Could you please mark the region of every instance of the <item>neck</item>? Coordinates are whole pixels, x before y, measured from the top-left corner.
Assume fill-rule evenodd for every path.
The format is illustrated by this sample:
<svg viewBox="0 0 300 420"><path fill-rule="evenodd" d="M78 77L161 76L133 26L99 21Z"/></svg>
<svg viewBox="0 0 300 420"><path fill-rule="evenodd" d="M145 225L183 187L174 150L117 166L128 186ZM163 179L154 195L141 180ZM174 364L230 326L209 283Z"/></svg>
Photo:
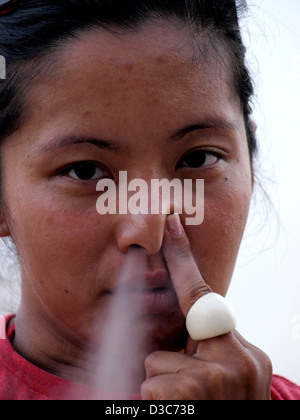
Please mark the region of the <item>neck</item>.
<svg viewBox="0 0 300 420"><path fill-rule="evenodd" d="M30 306L21 304L15 320L15 336L12 344L15 350L28 361L45 371L74 383L79 383L108 392L128 395L133 394L139 394L141 385L145 379L144 361L147 352L140 351L133 359L132 353L126 349L114 354L110 351L106 358L104 351L99 351L99 348L81 340L65 328L58 327L59 323L55 323L52 319L33 310L25 310Z"/></svg>

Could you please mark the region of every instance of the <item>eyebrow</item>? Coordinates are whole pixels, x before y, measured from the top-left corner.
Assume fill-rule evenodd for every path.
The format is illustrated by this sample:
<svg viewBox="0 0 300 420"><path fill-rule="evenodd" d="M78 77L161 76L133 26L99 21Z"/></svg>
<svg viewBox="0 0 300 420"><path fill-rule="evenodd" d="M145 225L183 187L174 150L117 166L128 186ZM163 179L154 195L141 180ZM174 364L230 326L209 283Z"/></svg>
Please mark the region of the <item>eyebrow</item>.
<svg viewBox="0 0 300 420"><path fill-rule="evenodd" d="M195 131L205 130L212 129L221 129L226 130L237 131L238 129L237 124L233 122L229 121L222 117L215 118L213 117L214 118L209 118L198 123L185 127L174 134L171 138L173 140L180 140L186 136L186 135Z"/></svg>
<svg viewBox="0 0 300 420"><path fill-rule="evenodd" d="M61 137L57 138L49 144L41 145L37 150L38 153L46 153L69 147L76 145L80 145L84 144L93 145L101 149L105 149L115 151L121 151L125 149L124 145L120 145L115 142L110 140L90 137L85 137L79 136L75 136Z"/></svg>
<svg viewBox="0 0 300 420"><path fill-rule="evenodd" d="M61 137L57 138L49 144L37 146L37 153L47 153L76 145L81 145L83 144L92 145L104 150L104 149L117 152L124 152L129 149L124 145L112 140L93 137L88 137L72 135L73 136ZM185 127L175 132L170 138L171 141L178 141L183 139L188 134L199 130L218 129L223 129L235 131L237 130L237 126L235 123L227 121L226 119L219 117L221 118L209 118L200 122Z"/></svg>

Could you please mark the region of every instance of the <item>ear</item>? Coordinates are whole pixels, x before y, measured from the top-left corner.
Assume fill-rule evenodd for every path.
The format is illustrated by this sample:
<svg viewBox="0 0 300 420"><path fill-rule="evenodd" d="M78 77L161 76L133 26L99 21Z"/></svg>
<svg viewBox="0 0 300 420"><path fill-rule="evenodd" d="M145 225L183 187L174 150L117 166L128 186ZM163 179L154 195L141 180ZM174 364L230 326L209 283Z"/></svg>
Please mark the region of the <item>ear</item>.
<svg viewBox="0 0 300 420"><path fill-rule="evenodd" d="M9 237L11 236L11 233L9 228L7 222L4 210L2 208L0 211L0 238Z"/></svg>
<svg viewBox="0 0 300 420"><path fill-rule="evenodd" d="M257 121L251 120L251 124L254 132L255 134L257 132L258 126L256 122Z"/></svg>

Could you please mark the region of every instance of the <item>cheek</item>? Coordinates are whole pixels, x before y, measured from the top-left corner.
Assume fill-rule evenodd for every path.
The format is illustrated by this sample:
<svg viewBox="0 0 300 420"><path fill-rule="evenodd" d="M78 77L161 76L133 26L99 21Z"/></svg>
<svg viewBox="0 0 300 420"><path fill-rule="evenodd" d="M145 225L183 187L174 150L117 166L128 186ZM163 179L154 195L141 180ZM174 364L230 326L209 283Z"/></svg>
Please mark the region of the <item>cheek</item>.
<svg viewBox="0 0 300 420"><path fill-rule="evenodd" d="M22 263L22 277L23 289L32 295L34 293L48 310L57 319L69 330L74 331L85 337L101 307L101 313L105 313L107 303L103 297L103 291L109 286L109 282L116 277L115 267L119 266L113 247L111 239L111 224L107 217L101 218L93 206L87 207L85 211L72 211L61 207L58 201L45 199L30 206L23 204L23 211L16 213L14 222L17 235L17 244ZM28 223L28 219L34 221L34 223Z"/></svg>
<svg viewBox="0 0 300 420"><path fill-rule="evenodd" d="M100 263L103 267L111 267L108 261L103 261L106 257L105 248L109 248L110 228L109 221L100 217L96 211L95 206L86 206L85 210L75 210L62 205L61 200L43 195L38 201L35 194L30 197L23 197L18 206L11 206L11 211L13 234L20 256L24 272L40 293L47 293L51 290L50 296L58 295L62 292L67 293L70 297L78 298L78 302L87 300L98 287L97 296L101 287L95 279L99 277ZM104 268L103 272L104 278L106 273Z"/></svg>
<svg viewBox="0 0 300 420"><path fill-rule="evenodd" d="M190 240L192 251L200 271L205 281L211 286L213 290L225 296L230 284L238 253L248 217L251 198L251 183L247 182L238 184L234 183L229 185L229 180L225 179L226 188L220 188L219 193L215 188L215 192L208 191L205 196L205 216L203 224L197 227L190 228L186 228L187 234Z"/></svg>
<svg viewBox="0 0 300 420"><path fill-rule="evenodd" d="M29 250L25 245L34 244L34 249L40 254L44 253L44 257L48 256L48 260L55 256L61 255L61 259L74 256L76 250L84 251L88 247L87 251L91 252L97 243L95 236L95 227L96 225L95 212L88 208L84 211L78 212L66 209L57 204L54 200L49 200L45 199L36 202L29 200L20 207L20 211L13 212L13 233L21 253L28 254ZM97 222L100 232L99 218ZM105 231L105 226L102 226L102 230Z"/></svg>

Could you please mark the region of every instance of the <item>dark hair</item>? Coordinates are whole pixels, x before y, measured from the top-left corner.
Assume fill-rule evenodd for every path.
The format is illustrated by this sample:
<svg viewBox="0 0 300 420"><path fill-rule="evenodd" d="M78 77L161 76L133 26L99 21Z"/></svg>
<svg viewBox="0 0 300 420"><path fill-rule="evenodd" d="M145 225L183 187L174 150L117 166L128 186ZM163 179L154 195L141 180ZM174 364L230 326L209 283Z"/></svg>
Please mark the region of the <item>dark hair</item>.
<svg viewBox="0 0 300 420"><path fill-rule="evenodd" d="M22 5L11 13L0 16L0 55L5 57L7 65L7 81L0 81L0 141L12 133L20 126L26 97L26 88L39 72L39 64L44 57L50 56L64 40L74 37L79 31L91 28L99 25L108 29L114 26L124 29L133 30L145 22L158 17L169 19L174 18L191 28L195 36L205 31L215 43L222 46L230 62L234 90L241 104L245 120L250 155L252 160L257 148L257 143L251 120L251 99L253 95L253 85L245 60L246 51L242 39L239 23L239 12L246 7L246 0L23 0Z"/></svg>

